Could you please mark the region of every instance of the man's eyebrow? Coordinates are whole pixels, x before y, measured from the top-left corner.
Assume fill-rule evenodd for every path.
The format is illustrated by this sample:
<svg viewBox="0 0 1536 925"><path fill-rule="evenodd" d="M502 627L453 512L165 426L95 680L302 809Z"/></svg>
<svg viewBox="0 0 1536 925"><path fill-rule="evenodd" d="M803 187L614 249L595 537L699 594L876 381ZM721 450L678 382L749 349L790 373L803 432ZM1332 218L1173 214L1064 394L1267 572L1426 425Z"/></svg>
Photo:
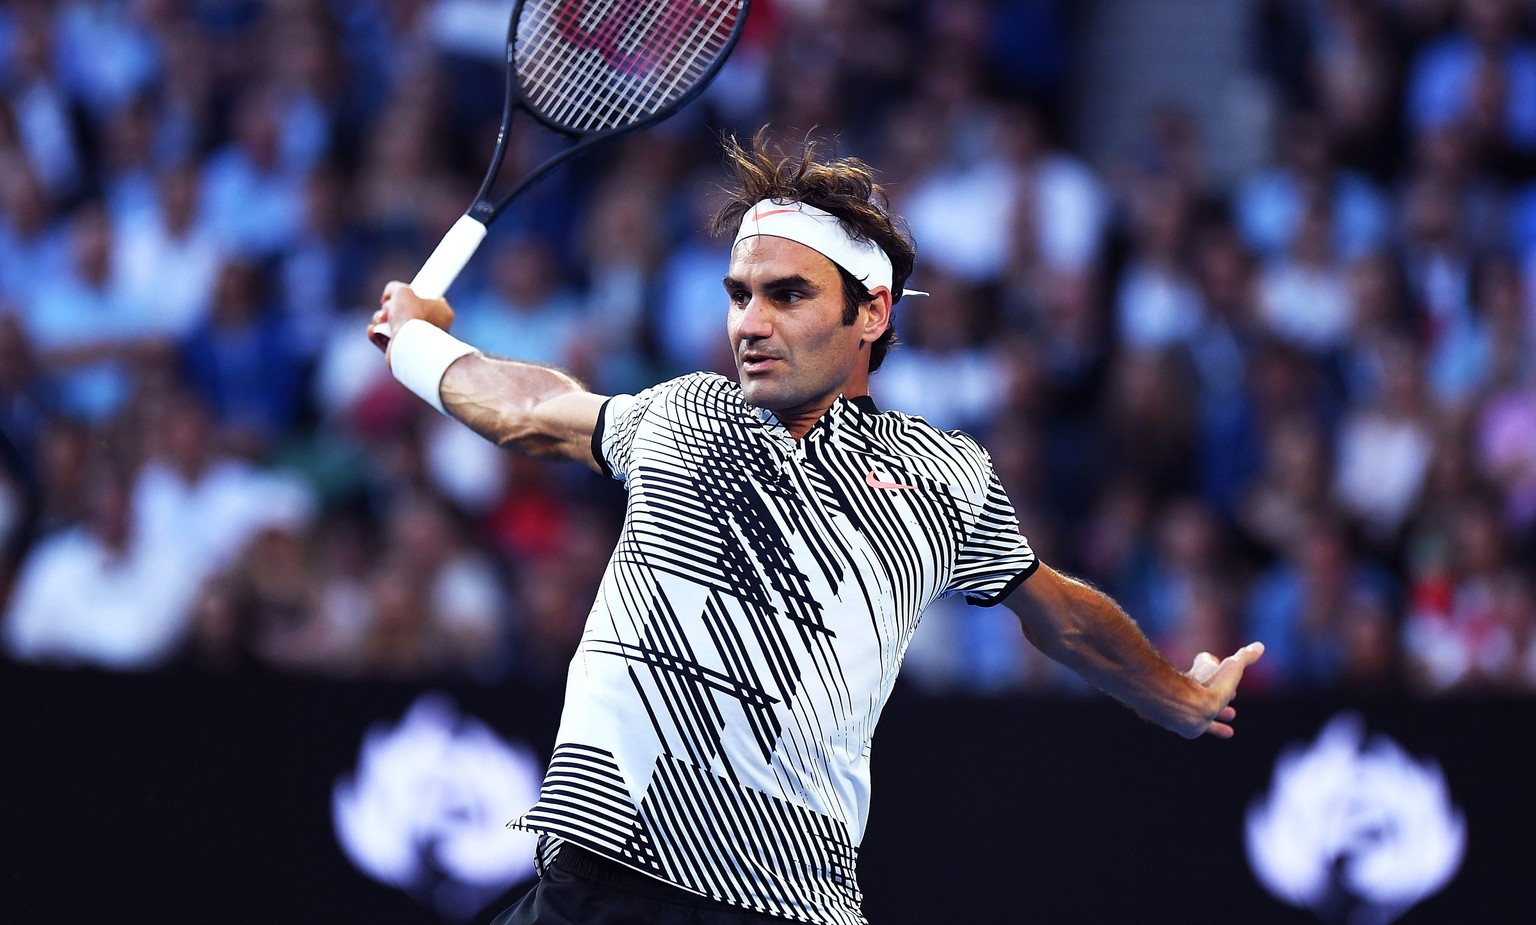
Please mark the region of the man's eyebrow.
<svg viewBox="0 0 1536 925"><path fill-rule="evenodd" d="M792 274L787 276L769 280L761 284L762 288L767 291L780 291L788 289L810 292L817 292L817 287L812 281L800 274ZM729 290L745 289L749 288L745 282L732 276L726 276L723 280L724 287Z"/></svg>

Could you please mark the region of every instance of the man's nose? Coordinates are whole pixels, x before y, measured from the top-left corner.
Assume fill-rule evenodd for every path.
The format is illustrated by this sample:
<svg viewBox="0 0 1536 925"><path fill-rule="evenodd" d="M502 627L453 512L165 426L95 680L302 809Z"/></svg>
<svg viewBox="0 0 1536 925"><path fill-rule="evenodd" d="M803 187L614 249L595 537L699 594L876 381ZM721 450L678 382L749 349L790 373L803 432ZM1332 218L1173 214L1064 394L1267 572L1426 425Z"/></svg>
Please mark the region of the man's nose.
<svg viewBox="0 0 1536 925"><path fill-rule="evenodd" d="M772 332L772 318L770 309L761 297L753 296L743 309L738 324L738 332L741 337L749 339L761 339L770 336Z"/></svg>

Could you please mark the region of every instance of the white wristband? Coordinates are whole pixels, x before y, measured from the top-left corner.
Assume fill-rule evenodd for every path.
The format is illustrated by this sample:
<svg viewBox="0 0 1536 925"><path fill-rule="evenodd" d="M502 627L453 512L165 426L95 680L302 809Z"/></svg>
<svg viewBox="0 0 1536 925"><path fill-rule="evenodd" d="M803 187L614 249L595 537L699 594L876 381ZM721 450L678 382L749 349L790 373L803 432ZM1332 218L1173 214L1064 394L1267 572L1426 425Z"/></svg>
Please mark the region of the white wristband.
<svg viewBox="0 0 1536 925"><path fill-rule="evenodd" d="M477 352L475 348L459 340L440 328L424 320L418 318L409 320L394 333L390 348L390 367L395 378L415 394L430 404L440 412L446 414L440 395L440 383L449 366L461 357Z"/></svg>

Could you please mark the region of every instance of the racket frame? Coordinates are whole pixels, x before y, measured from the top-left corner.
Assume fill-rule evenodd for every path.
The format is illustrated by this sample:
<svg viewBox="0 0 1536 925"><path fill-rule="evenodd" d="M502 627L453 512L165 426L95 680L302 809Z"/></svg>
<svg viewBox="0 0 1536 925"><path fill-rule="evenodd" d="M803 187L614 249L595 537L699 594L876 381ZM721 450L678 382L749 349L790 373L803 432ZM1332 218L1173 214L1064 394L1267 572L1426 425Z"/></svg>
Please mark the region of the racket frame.
<svg viewBox="0 0 1536 925"><path fill-rule="evenodd" d="M658 124L670 117L705 91L720 71L744 31L752 0L736 0L737 15L729 36L711 62L684 94L652 113L627 125L587 132L556 121L541 113L529 100L519 81L516 59L518 25L527 0L516 0L509 17L504 57L505 80L503 109L490 165L469 209L455 222L413 279L410 287L420 298L440 299L482 243L490 225L518 196L559 167L597 145ZM543 161L506 191L493 197L493 190L508 150L513 119L518 110L548 129L574 142ZM387 345L391 332L387 324L376 325L371 336L381 346Z"/></svg>

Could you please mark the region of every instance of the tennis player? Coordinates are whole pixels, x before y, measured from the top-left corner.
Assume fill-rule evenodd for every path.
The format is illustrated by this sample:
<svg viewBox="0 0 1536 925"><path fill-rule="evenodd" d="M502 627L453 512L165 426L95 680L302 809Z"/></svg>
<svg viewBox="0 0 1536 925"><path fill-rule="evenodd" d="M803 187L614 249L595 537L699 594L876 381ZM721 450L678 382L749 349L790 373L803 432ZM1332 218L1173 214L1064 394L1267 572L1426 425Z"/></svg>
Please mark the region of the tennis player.
<svg viewBox="0 0 1536 925"><path fill-rule="evenodd" d="M454 313L442 300L422 301L400 282L388 285L368 331L386 322L395 333L386 355L394 375L420 397L502 447L581 462L626 484L627 515L569 673L563 718L539 802L509 825L539 833L540 882L495 925L565 925L804 922L851 925L864 922L854 867L869 808L871 736L923 609L940 596L958 594L981 606L1008 603L1030 641L1151 721L1186 737L1233 735L1233 697L1245 669L1263 654L1257 642L1220 661L1204 652L1188 674L1171 667L1112 599L1038 561L983 448L963 433L938 431L919 418L879 409L868 396L868 382L892 341L892 309L914 264L914 249L867 166L854 159L821 158L814 145L788 155L770 151L760 134L750 149L728 140L724 150L737 184L734 198L715 216L715 229L736 235L724 282L727 333L736 358L737 380L699 372L629 395L598 397L560 370L485 355L447 333Z"/></svg>

